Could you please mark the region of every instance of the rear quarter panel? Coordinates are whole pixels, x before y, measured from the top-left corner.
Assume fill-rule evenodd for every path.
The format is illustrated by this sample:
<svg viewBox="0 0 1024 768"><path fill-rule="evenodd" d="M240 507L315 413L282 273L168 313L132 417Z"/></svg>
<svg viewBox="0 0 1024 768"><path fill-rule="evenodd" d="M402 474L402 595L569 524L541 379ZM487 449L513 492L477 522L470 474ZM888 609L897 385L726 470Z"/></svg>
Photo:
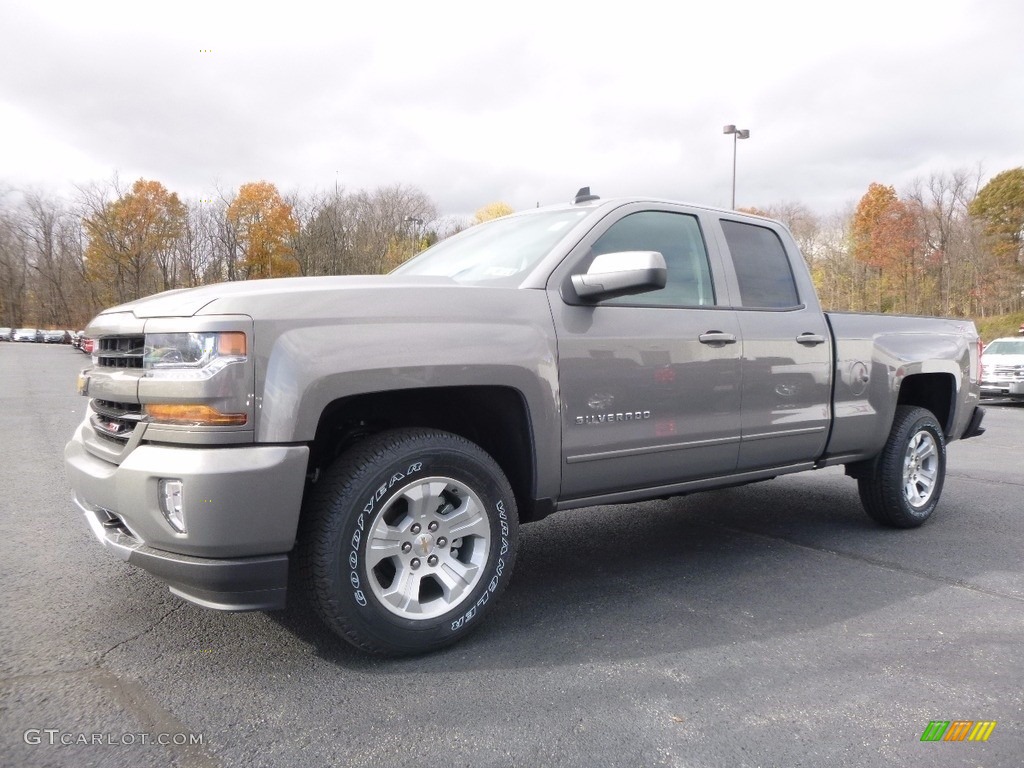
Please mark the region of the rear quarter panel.
<svg viewBox="0 0 1024 768"><path fill-rule="evenodd" d="M887 438L902 385L909 377L921 374L943 374L952 378L954 392L949 421L945 425L948 440L956 439L962 434L979 399L977 375L977 333L973 323L965 320L854 313L826 313L835 339L836 361L833 428L827 451L827 457L868 458L878 453Z"/></svg>

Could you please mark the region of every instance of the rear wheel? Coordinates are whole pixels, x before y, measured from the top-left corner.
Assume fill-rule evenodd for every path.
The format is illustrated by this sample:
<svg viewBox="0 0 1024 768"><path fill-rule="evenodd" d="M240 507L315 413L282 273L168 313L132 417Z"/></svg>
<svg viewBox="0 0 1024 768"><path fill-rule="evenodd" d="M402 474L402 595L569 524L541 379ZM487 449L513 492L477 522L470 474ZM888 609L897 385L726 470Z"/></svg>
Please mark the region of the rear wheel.
<svg viewBox="0 0 1024 768"><path fill-rule="evenodd" d="M863 507L870 517L881 524L903 528L919 527L929 518L937 505L943 487L946 463L945 441L941 427L931 412L920 407L898 406L887 442L878 456L870 462L858 479L858 488Z"/></svg>
<svg viewBox="0 0 1024 768"><path fill-rule="evenodd" d="M314 488L307 505L299 553L301 573L320 617L340 636L363 650L384 655L417 654L456 642L480 622L510 578L517 546L517 512L510 485L495 461L475 444L450 433L420 429L390 431L371 437L340 457Z"/></svg>

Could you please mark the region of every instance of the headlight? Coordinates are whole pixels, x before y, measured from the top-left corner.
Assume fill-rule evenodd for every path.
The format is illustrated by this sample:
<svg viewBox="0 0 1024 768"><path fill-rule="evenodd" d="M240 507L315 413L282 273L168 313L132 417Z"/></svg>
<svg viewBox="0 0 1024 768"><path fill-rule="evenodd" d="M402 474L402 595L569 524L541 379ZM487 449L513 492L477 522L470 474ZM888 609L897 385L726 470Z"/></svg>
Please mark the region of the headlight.
<svg viewBox="0 0 1024 768"><path fill-rule="evenodd" d="M190 427L239 427L248 424L250 382L246 387L247 337L242 331L222 332L190 332L150 333L145 335L143 362L144 377L139 383L139 392L148 421L153 424Z"/></svg>
<svg viewBox="0 0 1024 768"><path fill-rule="evenodd" d="M201 379L209 378L230 364L245 361L247 351L245 334L240 332L223 332L219 333L166 333L145 335L143 368L158 373L160 378Z"/></svg>

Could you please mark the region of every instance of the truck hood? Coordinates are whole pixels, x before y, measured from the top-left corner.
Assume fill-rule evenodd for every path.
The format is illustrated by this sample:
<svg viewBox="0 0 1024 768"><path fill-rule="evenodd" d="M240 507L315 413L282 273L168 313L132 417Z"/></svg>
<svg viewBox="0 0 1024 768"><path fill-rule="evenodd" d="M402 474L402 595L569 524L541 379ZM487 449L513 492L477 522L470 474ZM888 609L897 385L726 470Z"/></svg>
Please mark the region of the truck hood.
<svg viewBox="0 0 1024 768"><path fill-rule="evenodd" d="M325 295L334 295L338 302L344 302L344 296L358 292L360 301L385 301L400 294L402 289L453 288L459 285L452 280L444 277L371 275L367 276L345 276L284 278L220 283L189 289L180 289L157 294L107 309L102 314L130 312L139 319L175 317L189 317L199 314L232 314L237 313L257 316L259 307L268 304L277 306L284 299L300 314L302 306L312 298L323 299ZM367 292L380 295L376 297L367 296Z"/></svg>

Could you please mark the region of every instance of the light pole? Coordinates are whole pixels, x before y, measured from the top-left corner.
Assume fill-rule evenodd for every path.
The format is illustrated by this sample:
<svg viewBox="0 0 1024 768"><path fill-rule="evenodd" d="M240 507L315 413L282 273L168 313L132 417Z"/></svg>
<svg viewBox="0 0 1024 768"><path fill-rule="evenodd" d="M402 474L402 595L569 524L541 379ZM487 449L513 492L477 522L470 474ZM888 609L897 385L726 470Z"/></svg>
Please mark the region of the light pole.
<svg viewBox="0 0 1024 768"><path fill-rule="evenodd" d="M413 240L410 257L414 256L416 251L416 242L417 236L424 222L421 218L416 217L406 216L404 220L406 222L414 225L413 232Z"/></svg>
<svg viewBox="0 0 1024 768"><path fill-rule="evenodd" d="M725 125L723 129L723 134L732 134L734 139L733 167L732 172L732 203L731 207L735 210L736 171L736 153L737 139L748 139L750 135L749 129L737 129L735 125Z"/></svg>

